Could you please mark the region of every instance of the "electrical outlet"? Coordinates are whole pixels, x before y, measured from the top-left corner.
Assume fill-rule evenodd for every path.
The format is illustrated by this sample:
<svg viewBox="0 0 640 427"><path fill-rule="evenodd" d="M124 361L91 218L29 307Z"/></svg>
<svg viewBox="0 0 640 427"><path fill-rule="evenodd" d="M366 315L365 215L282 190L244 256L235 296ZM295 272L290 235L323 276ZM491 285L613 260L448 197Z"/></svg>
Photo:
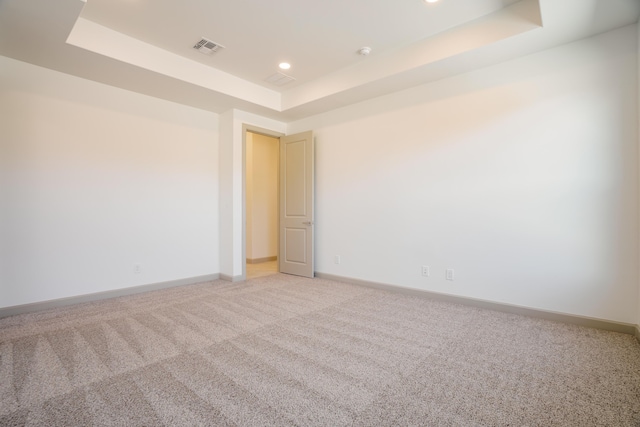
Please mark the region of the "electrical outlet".
<svg viewBox="0 0 640 427"><path fill-rule="evenodd" d="M453 281L454 279L454 269L447 269L446 272L446 280Z"/></svg>
<svg viewBox="0 0 640 427"><path fill-rule="evenodd" d="M335 255L334 259L334 263L337 264L341 264L341 256L339 255Z"/></svg>
<svg viewBox="0 0 640 427"><path fill-rule="evenodd" d="M428 277L429 275L430 277L430 270L429 266L424 266L423 264L422 269L422 276Z"/></svg>
<svg viewBox="0 0 640 427"><path fill-rule="evenodd" d="M134 264L133 269L134 274L141 274L141 265L139 264Z"/></svg>

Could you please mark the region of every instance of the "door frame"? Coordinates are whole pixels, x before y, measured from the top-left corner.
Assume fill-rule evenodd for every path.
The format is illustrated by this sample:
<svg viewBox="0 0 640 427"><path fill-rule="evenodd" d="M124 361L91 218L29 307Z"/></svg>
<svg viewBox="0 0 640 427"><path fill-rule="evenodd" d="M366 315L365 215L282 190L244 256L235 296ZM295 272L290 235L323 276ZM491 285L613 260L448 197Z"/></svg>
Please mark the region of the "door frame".
<svg viewBox="0 0 640 427"><path fill-rule="evenodd" d="M253 133L275 138L278 140L278 154L280 149L280 138L286 135L283 133L267 129L252 125L243 123L242 128L242 263L242 276L241 280L247 280L246 267L246 241L247 237L246 232L246 172L246 138L247 132ZM280 209L280 196L279 185L278 183L277 199L278 213ZM277 253L279 258L279 238L277 240ZM280 223L280 219L278 214L278 237L279 235ZM279 177L280 162L278 162L278 175ZM278 271L280 271L279 260L278 261Z"/></svg>

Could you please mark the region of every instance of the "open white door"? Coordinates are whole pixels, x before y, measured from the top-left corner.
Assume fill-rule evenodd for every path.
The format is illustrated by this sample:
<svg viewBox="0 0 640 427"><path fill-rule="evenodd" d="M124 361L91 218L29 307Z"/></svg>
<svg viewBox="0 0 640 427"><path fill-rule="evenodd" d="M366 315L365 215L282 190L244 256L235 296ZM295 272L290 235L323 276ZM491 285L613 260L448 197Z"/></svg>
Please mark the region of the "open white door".
<svg viewBox="0 0 640 427"><path fill-rule="evenodd" d="M307 277L314 278L314 203L314 156L313 133L310 131L280 138L280 225L279 266L280 272Z"/></svg>

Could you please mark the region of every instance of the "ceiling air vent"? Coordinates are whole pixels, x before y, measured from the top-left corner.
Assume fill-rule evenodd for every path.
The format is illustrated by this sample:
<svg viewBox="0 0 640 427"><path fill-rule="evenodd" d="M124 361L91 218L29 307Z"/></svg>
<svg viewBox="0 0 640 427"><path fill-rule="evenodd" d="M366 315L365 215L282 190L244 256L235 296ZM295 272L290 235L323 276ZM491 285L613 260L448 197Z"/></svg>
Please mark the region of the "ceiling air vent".
<svg viewBox="0 0 640 427"><path fill-rule="evenodd" d="M272 75L266 78L265 81L266 81L273 84L277 86L282 86L288 83L295 81L295 78L292 77L279 72L277 72Z"/></svg>
<svg viewBox="0 0 640 427"><path fill-rule="evenodd" d="M204 54L210 55L211 54L217 52L225 47L221 45L205 38L203 38L195 44L193 48Z"/></svg>

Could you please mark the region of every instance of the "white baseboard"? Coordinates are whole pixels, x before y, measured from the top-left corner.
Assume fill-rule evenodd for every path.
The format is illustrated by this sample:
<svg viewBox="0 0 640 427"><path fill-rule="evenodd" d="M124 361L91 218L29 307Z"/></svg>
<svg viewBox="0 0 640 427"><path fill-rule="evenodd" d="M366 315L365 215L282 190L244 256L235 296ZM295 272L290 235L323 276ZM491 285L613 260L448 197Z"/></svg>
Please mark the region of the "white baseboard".
<svg viewBox="0 0 640 427"><path fill-rule="evenodd" d="M246 261L247 264L254 264L266 262L275 261L277 260L277 256L268 256L270 257L257 258L251 259L247 258Z"/></svg>
<svg viewBox="0 0 640 427"><path fill-rule="evenodd" d="M572 324L634 335L640 340L640 326L631 324L601 319L535 309L520 306L446 294L406 287L381 283L317 272L314 275L319 278L375 288L438 300L515 314Z"/></svg>
<svg viewBox="0 0 640 427"><path fill-rule="evenodd" d="M89 302L112 298L163 289L194 284L216 280L220 278L220 274L212 274L182 279L118 289L95 293L38 302L8 307L0 308L0 318L27 313L61 307L80 303Z"/></svg>

